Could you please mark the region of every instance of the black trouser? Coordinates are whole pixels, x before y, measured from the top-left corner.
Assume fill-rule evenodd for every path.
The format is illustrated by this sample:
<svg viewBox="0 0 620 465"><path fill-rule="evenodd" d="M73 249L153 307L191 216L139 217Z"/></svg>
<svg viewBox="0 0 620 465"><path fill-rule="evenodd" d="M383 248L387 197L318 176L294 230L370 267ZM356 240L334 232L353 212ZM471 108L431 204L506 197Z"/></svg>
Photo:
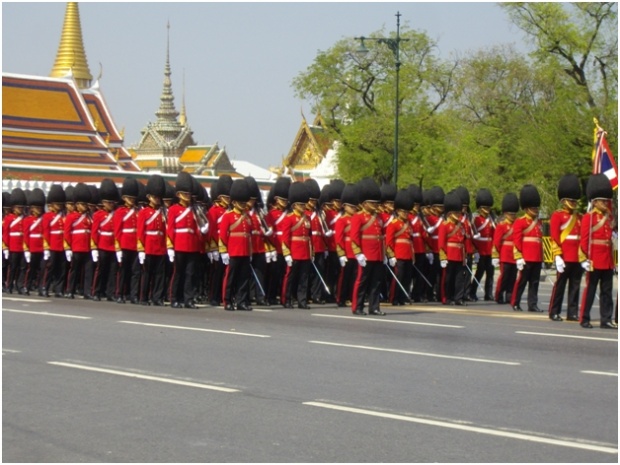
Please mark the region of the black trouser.
<svg viewBox="0 0 620 465"><path fill-rule="evenodd" d="M8 260L4 258L4 254L2 254L2 276L3 290L4 292L7 288L6 284L7 282L7 276Z"/></svg>
<svg viewBox="0 0 620 465"><path fill-rule="evenodd" d="M90 268L92 274L92 262L91 251L86 252L73 252L71 261L69 264L69 269L67 281L66 293L74 295L79 287L84 289L84 296L90 296L90 289L86 289L84 286L84 278L88 272L88 268Z"/></svg>
<svg viewBox="0 0 620 465"><path fill-rule="evenodd" d="M146 254L142 268L140 291L140 302L145 303L149 301L156 303L163 303L165 290L165 262L169 258L165 255L158 255Z"/></svg>
<svg viewBox="0 0 620 465"><path fill-rule="evenodd" d="M213 304L219 304L222 300L222 286L225 269L225 266L222 262L221 256L218 260L214 260L211 264L210 268L209 299Z"/></svg>
<svg viewBox="0 0 620 465"><path fill-rule="evenodd" d="M251 276L251 272L250 268L251 260L250 256L239 256L237 257L230 257L228 266L226 267L223 282L223 297L224 305L232 304L234 297L234 302L238 305L250 305L250 300L249 287Z"/></svg>
<svg viewBox="0 0 620 465"><path fill-rule="evenodd" d="M385 274L383 261L367 261L366 266L362 267L358 266L357 278L353 289L352 310L362 311L364 308L364 301L367 297L368 301L369 311L380 311L380 291L381 283L384 279Z"/></svg>
<svg viewBox="0 0 620 465"><path fill-rule="evenodd" d="M262 303L266 301L266 282L265 275L267 266L265 253L254 253L252 256L251 265L254 271L254 275L250 277L250 291L251 297L258 303ZM258 280L258 285L256 280Z"/></svg>
<svg viewBox="0 0 620 465"><path fill-rule="evenodd" d="M324 299L328 302L335 302L338 289L339 278L341 271L341 267L339 261L338 255L336 251L329 251L328 256L326 261L326 265L325 280L327 285L330 292Z"/></svg>
<svg viewBox="0 0 620 465"><path fill-rule="evenodd" d="M415 253L415 262L413 268L413 280L412 297L414 302L421 302L427 299L428 285L425 279L430 273L430 265L425 253Z"/></svg>
<svg viewBox="0 0 620 465"><path fill-rule="evenodd" d="M542 266L542 262L526 262L523 269L519 274L513 290L513 295L511 301L511 306L516 306L520 305L521 298L527 284L528 287L527 302L528 310L538 307L538 291Z"/></svg>
<svg viewBox="0 0 620 465"><path fill-rule="evenodd" d="M579 262L566 262L564 272L556 274L556 281L553 288L550 300L549 311L550 316L561 313L564 294L568 282L567 311L567 317L573 319L577 319L579 314L579 299L580 285L583 272L583 268Z"/></svg>
<svg viewBox="0 0 620 465"><path fill-rule="evenodd" d="M502 262L500 265L500 274L496 286L495 300L499 303L510 303L512 299L512 295L518 270L515 263L510 263Z"/></svg>
<svg viewBox="0 0 620 465"><path fill-rule="evenodd" d="M441 297L443 303L448 303L462 301L465 295L465 278L464 269L466 272L466 268L462 261L448 261L446 268L443 269L442 278L442 288Z"/></svg>
<svg viewBox="0 0 620 465"><path fill-rule="evenodd" d="M479 284L482 285L482 277L485 276L484 287L484 300L493 300L493 287L494 269L491 255L481 255L478 262L474 280L472 280L469 292L469 295L472 299L476 297L477 290Z"/></svg>
<svg viewBox="0 0 620 465"><path fill-rule="evenodd" d="M195 265L194 292L195 298L201 302L204 297L208 297L208 289L207 284L208 280L209 260L207 254L203 252L199 252L196 261Z"/></svg>
<svg viewBox="0 0 620 465"><path fill-rule="evenodd" d="M125 300L129 297L133 302L138 300L140 281L140 266L138 258L138 252L133 250L123 249L122 252L122 260L118 267L116 293L118 298Z"/></svg>
<svg viewBox="0 0 620 465"><path fill-rule="evenodd" d="M170 289L171 303L183 303L187 305L193 302L195 264L198 253L194 252L183 252L177 251L175 254L173 272Z"/></svg>
<svg viewBox="0 0 620 465"><path fill-rule="evenodd" d="M611 322L613 314L613 300L612 296L613 288L613 280L614 272L612 269L602 270L597 269L586 273L586 288L583 295L580 313L580 323L590 323L590 313L595 297L597 288L600 283L599 307L600 315L600 325Z"/></svg>
<svg viewBox="0 0 620 465"><path fill-rule="evenodd" d="M298 302L299 306L307 306L307 300L309 277L310 269L312 265L310 260L293 260L292 265L287 267L283 281L281 302L287 305L292 304L292 299L296 298Z"/></svg>
<svg viewBox="0 0 620 465"><path fill-rule="evenodd" d="M26 286L29 290L43 292L43 278L45 263L43 260L43 252L31 252L30 263L27 264L26 281Z"/></svg>
<svg viewBox="0 0 620 465"><path fill-rule="evenodd" d="M357 273L358 261L354 258L349 258L344 267L341 267L337 290L336 299L338 306L345 306L346 301L352 301L352 294Z"/></svg>
<svg viewBox="0 0 620 465"><path fill-rule="evenodd" d="M286 265L284 258L281 254L277 254L277 262L271 262L267 266L267 275L268 279L267 288L268 286L267 294L269 303L273 304L277 303L277 298L282 294L282 283Z"/></svg>
<svg viewBox="0 0 620 465"><path fill-rule="evenodd" d="M16 288L21 291L26 285L26 278L27 264L25 260L23 252L10 252L8 262L6 286L11 293Z"/></svg>
<svg viewBox="0 0 620 465"><path fill-rule="evenodd" d="M309 295L313 302L318 303L325 300L325 289L321 280L321 278L325 279L326 258L323 252L319 252L314 255L314 264L318 270L318 274L316 269L310 270L309 281Z"/></svg>
<svg viewBox="0 0 620 465"><path fill-rule="evenodd" d="M116 278L118 267L116 252L99 249L99 256L95 268L95 272L93 280L93 295L102 298L113 299L114 297L116 285Z"/></svg>
<svg viewBox="0 0 620 465"><path fill-rule="evenodd" d="M45 265L45 270L43 278L43 285L47 290L48 293L53 293L56 295L62 295L64 291L66 284L67 263L65 251L54 251L50 250L50 256L48 260L44 261Z"/></svg>
<svg viewBox="0 0 620 465"><path fill-rule="evenodd" d="M389 278L391 278L390 295L390 302L392 303L403 304L408 303L410 299L409 292L413 276L413 267L412 260L409 259L405 260L398 259L393 271L398 281L397 283L390 273ZM407 292L404 292L401 288L402 285Z"/></svg>
<svg viewBox="0 0 620 465"><path fill-rule="evenodd" d="M431 286L427 289L427 299L430 301L438 301L440 298L440 285L442 274L442 269L440 265L439 253L433 253L433 262L431 265L429 262L429 270L428 279Z"/></svg>

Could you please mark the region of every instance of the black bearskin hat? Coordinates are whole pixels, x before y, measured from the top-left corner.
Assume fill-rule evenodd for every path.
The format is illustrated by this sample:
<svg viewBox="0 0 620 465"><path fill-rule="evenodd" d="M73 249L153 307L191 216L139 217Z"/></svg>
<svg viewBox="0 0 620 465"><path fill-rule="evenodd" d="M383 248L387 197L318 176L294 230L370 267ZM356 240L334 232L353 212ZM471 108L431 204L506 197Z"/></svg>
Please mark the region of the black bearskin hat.
<svg viewBox="0 0 620 465"><path fill-rule="evenodd" d="M370 177L366 177L358 182L360 201L362 203L366 201L372 201L381 202L381 192L380 188L374 179Z"/></svg>
<svg viewBox="0 0 620 465"><path fill-rule="evenodd" d="M218 186L217 191L218 196L230 196L230 190L233 183L232 176L225 174L219 177L217 181ZM218 198L213 196L211 197L215 200Z"/></svg>
<svg viewBox="0 0 620 465"><path fill-rule="evenodd" d="M124 179L121 190L121 196L138 197L139 193L139 189L138 182L135 178L130 178L128 177Z"/></svg>
<svg viewBox="0 0 620 465"><path fill-rule="evenodd" d="M276 180L274 187L274 197L279 197L284 199L288 199L289 193L289 189L292 184L291 178L285 177L281 177Z"/></svg>
<svg viewBox="0 0 620 465"><path fill-rule="evenodd" d="M515 193L508 193L503 196L502 202L502 212L516 213L519 209L519 201Z"/></svg>
<svg viewBox="0 0 620 465"><path fill-rule="evenodd" d="M10 208L10 193L8 192L3 191L2 194L2 207L5 208Z"/></svg>
<svg viewBox="0 0 620 465"><path fill-rule="evenodd" d="M541 201L540 195L537 189L534 185L528 184L523 186L520 192L519 198L520 204L523 209L530 208L535 208L540 207Z"/></svg>
<svg viewBox="0 0 620 465"><path fill-rule="evenodd" d="M430 205L444 205L445 194L443 189L439 186L434 186L430 189L429 196Z"/></svg>
<svg viewBox="0 0 620 465"><path fill-rule="evenodd" d="M11 191L10 198L10 203L11 207L20 206L24 207L27 206L27 200L25 192L21 188L17 187L19 188L15 188Z"/></svg>
<svg viewBox="0 0 620 465"><path fill-rule="evenodd" d="M152 174L149 178L146 185L146 195L151 195L156 197L163 198L166 192L166 183L164 179L161 175L157 174Z"/></svg>
<svg viewBox="0 0 620 465"><path fill-rule="evenodd" d="M47 198L47 204L56 203L65 203L66 199L65 192L61 184L53 184L50 188Z"/></svg>
<svg viewBox="0 0 620 465"><path fill-rule="evenodd" d="M104 178L101 182L99 189L99 193L102 201L103 200L114 202L118 202L119 200L118 190L116 185L113 180L108 178Z"/></svg>
<svg viewBox="0 0 620 465"><path fill-rule="evenodd" d="M613 190L609 178L605 174L602 173L598 174L589 176L588 182L586 187L586 191L587 199L590 201L594 199L613 199Z"/></svg>
<svg viewBox="0 0 620 465"><path fill-rule="evenodd" d="M310 193L307 186L302 182L294 182L290 185L287 197L291 205L295 203L307 203L310 197Z"/></svg>
<svg viewBox="0 0 620 465"><path fill-rule="evenodd" d="M251 196L251 192L250 187L246 179L235 179L232 184L230 189L230 193L231 201L246 202L250 200Z"/></svg>
<svg viewBox="0 0 620 465"><path fill-rule="evenodd" d="M31 192L30 196L28 199L28 205L30 206L34 206L43 208L46 202L46 200L44 192L39 188L34 188Z"/></svg>
<svg viewBox="0 0 620 465"><path fill-rule="evenodd" d="M175 197L175 190L170 183L166 181L165 186L165 192L162 198L167 200L176 198Z"/></svg>
<svg viewBox="0 0 620 465"><path fill-rule="evenodd" d="M340 200L342 196L345 186L345 182L341 179L332 179L329 185L329 195L328 199L330 202L334 200Z"/></svg>
<svg viewBox="0 0 620 465"><path fill-rule="evenodd" d="M182 171L183 172L178 173L176 180L175 187L175 192L182 192L190 194L192 193L192 178L190 174Z"/></svg>
<svg viewBox="0 0 620 465"><path fill-rule="evenodd" d="M414 203L415 204L422 204L423 202L423 197L422 190L420 186L413 184L408 185L408 190L411 196Z"/></svg>
<svg viewBox="0 0 620 465"><path fill-rule="evenodd" d="M88 203L90 204L97 205L101 203L101 200L99 190L97 186L92 185L88 185L91 197Z"/></svg>
<svg viewBox="0 0 620 465"><path fill-rule="evenodd" d="M444 203L444 212L461 212L462 208L463 202L461 195L455 190L445 195L443 205Z"/></svg>
<svg viewBox="0 0 620 465"><path fill-rule="evenodd" d="M74 191L75 190L74 186L70 185L64 189L65 197L65 203L73 203L75 202L75 198Z"/></svg>
<svg viewBox="0 0 620 465"><path fill-rule="evenodd" d="M581 196L581 187L579 179L576 175L572 174L567 174L562 177L559 182L557 192L558 196L558 200L567 199L578 200Z"/></svg>
<svg viewBox="0 0 620 465"><path fill-rule="evenodd" d="M341 195L341 201L343 204L347 204L351 205L358 206L360 202L359 193L359 188L357 184L350 183L345 185Z"/></svg>
<svg viewBox="0 0 620 465"><path fill-rule="evenodd" d="M317 181L313 178L309 178L304 181L304 183L308 189L310 197L310 199L314 199L318 201L319 198L321 193L320 188Z"/></svg>
<svg viewBox="0 0 620 465"><path fill-rule="evenodd" d="M404 210L409 211L413 208L414 202L413 197L409 189L399 189L396 194L394 201L394 205L395 209L400 209Z"/></svg>
<svg viewBox="0 0 620 465"><path fill-rule="evenodd" d="M321 206L326 203L330 203L329 197L329 193L330 185L326 183L321 190L321 192L319 198L319 205Z"/></svg>
<svg viewBox="0 0 620 465"><path fill-rule="evenodd" d="M476 208L485 207L492 207L494 203L493 195L487 188L482 188L477 191L476 196Z"/></svg>
<svg viewBox="0 0 620 465"><path fill-rule="evenodd" d="M89 187L84 183L79 182L74 189L74 200L77 204L79 202L86 203L90 203L91 195Z"/></svg>
<svg viewBox="0 0 620 465"><path fill-rule="evenodd" d="M387 183L383 183L380 188L381 196L381 202L391 202L395 201L395 197L397 192L397 187L393 184Z"/></svg>
<svg viewBox="0 0 620 465"><path fill-rule="evenodd" d="M470 194L467 188L463 186L460 186L455 189L455 191L459 196L463 205L469 206L470 202Z"/></svg>

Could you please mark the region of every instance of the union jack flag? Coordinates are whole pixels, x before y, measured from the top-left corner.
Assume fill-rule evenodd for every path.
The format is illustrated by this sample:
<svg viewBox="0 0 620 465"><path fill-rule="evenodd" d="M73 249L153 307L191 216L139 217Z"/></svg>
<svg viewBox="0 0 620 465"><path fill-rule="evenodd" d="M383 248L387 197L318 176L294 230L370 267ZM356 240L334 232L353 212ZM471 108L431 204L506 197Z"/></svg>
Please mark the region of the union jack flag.
<svg viewBox="0 0 620 465"><path fill-rule="evenodd" d="M618 189L618 170L615 160L606 140L606 132L597 126L595 130L595 144L593 154L593 168L592 173L595 174L603 173L609 178L613 189Z"/></svg>

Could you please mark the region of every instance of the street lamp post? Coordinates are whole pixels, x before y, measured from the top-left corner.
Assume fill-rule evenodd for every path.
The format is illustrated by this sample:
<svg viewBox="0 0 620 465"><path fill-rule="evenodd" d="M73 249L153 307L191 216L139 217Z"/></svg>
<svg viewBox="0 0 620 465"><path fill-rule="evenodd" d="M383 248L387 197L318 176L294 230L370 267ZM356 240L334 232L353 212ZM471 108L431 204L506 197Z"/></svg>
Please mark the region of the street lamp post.
<svg viewBox="0 0 620 465"><path fill-rule="evenodd" d="M397 187L398 175L398 152L399 130L399 72L401 64L400 59L400 42L409 40L400 37L400 18L401 14L397 11L397 25L396 38L383 38L355 37L356 40L360 40L360 45L355 53L364 57L369 51L366 47L364 42L367 40L373 40L388 46L393 53L395 58L396 83L395 102L395 119L394 142L393 165L393 183Z"/></svg>

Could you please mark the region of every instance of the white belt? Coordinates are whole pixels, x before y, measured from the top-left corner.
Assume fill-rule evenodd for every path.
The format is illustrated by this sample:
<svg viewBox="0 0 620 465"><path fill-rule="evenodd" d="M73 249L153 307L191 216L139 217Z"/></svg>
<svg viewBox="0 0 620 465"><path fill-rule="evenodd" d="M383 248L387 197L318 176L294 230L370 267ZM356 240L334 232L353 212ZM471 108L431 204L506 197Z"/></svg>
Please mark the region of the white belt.
<svg viewBox="0 0 620 465"><path fill-rule="evenodd" d="M63 231L61 230L53 230L55 231L50 231L50 234L56 234L54 235L63 234Z"/></svg>
<svg viewBox="0 0 620 465"><path fill-rule="evenodd" d="M490 241L493 239L490 237L481 237L473 240L478 241L482 241L487 242L485 241Z"/></svg>
<svg viewBox="0 0 620 465"><path fill-rule="evenodd" d="M580 240L580 236L578 235L570 235L566 236L565 240Z"/></svg>
<svg viewBox="0 0 620 465"><path fill-rule="evenodd" d="M125 233L135 233L136 231L136 229L134 228L130 228L126 229L122 229L122 232Z"/></svg>
<svg viewBox="0 0 620 465"><path fill-rule="evenodd" d="M434 239L438 239L438 235L432 235L431 238Z"/></svg>
<svg viewBox="0 0 620 465"><path fill-rule="evenodd" d="M40 238L43 236L40 234L31 234L30 237L33 238Z"/></svg>
<svg viewBox="0 0 620 465"><path fill-rule="evenodd" d="M193 234L194 232L194 230L190 228L182 228L180 229L175 229L175 232L178 233L188 233Z"/></svg>
<svg viewBox="0 0 620 465"><path fill-rule="evenodd" d="M72 233L75 234L90 233L90 230L84 229L76 229L78 230L73 230Z"/></svg>
<svg viewBox="0 0 620 465"><path fill-rule="evenodd" d="M99 231L100 235L105 236L112 236L113 234L113 232L109 231Z"/></svg>
<svg viewBox="0 0 620 465"><path fill-rule="evenodd" d="M312 235L314 236L318 236L322 235L321 232L317 231L312 231Z"/></svg>
<svg viewBox="0 0 620 465"><path fill-rule="evenodd" d="M413 232L412 237L420 237L420 233L414 233Z"/></svg>
<svg viewBox="0 0 620 465"><path fill-rule="evenodd" d="M278 231L277 230L276 235L282 236L280 235L283 235L283 231Z"/></svg>
<svg viewBox="0 0 620 465"><path fill-rule="evenodd" d="M163 235L163 232L159 231L146 231L146 235L154 236L158 236Z"/></svg>
<svg viewBox="0 0 620 465"><path fill-rule="evenodd" d="M13 236L22 236L23 234L23 232L12 232L8 235Z"/></svg>

